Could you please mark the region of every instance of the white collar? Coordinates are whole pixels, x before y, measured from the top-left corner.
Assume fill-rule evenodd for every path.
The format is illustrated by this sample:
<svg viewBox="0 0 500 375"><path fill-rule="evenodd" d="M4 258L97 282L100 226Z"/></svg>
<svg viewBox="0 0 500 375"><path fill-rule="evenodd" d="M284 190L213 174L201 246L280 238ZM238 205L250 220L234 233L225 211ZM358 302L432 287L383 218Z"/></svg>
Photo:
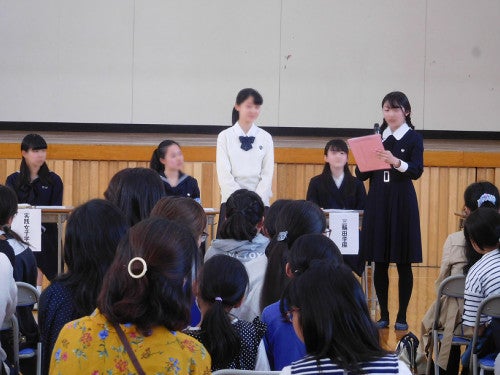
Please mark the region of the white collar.
<svg viewBox="0 0 500 375"><path fill-rule="evenodd" d="M389 126L385 129L382 136L383 140L387 139L390 135L393 135L395 139L399 141L411 128L405 123L404 123L393 133L391 131Z"/></svg>
<svg viewBox="0 0 500 375"><path fill-rule="evenodd" d="M254 124L253 123L246 135L243 130L239 124L239 122L236 122L233 126L233 128L237 136L253 136L255 137L258 132L258 127Z"/></svg>
<svg viewBox="0 0 500 375"><path fill-rule="evenodd" d="M336 183L337 188L341 188L340 187L343 181L345 173L341 173L343 174L341 175L337 178L332 175L332 177L334 181L335 185Z"/></svg>

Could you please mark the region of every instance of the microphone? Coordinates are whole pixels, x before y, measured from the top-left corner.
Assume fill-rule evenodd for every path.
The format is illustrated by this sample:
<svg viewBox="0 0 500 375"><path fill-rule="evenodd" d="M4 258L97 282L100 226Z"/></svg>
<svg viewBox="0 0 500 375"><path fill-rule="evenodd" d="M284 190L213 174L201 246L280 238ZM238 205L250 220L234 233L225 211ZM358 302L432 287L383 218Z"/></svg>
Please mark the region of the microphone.
<svg viewBox="0 0 500 375"><path fill-rule="evenodd" d="M380 125L377 123L375 123L373 127L373 130L374 134L380 134Z"/></svg>

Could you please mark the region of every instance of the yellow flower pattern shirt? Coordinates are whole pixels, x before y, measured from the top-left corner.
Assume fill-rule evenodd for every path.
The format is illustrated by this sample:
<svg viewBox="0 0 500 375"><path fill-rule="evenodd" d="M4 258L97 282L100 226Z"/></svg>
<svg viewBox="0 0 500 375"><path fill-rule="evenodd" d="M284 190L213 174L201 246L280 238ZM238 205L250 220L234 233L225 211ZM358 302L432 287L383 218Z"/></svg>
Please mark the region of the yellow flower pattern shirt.
<svg viewBox="0 0 500 375"><path fill-rule="evenodd" d="M109 375L122 374L136 374L136 370L112 324L96 309L93 314L71 322L65 325L61 331L54 347L51 358L50 369L50 375L69 374ZM122 328L141 366L146 374L164 375L199 374L203 375L211 373L211 358L204 346L196 340L183 333L170 331L164 327L154 327L150 336L144 336L131 324L123 324Z"/></svg>

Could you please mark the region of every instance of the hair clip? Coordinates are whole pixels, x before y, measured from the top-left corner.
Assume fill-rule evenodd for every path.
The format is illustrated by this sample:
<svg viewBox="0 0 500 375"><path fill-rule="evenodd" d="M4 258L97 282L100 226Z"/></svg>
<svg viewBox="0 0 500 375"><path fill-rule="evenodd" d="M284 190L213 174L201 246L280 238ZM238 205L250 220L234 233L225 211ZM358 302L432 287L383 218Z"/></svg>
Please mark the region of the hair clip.
<svg viewBox="0 0 500 375"><path fill-rule="evenodd" d="M288 232L286 231L281 231L283 232L279 232L277 237L277 241L282 241L286 239L287 237Z"/></svg>
<svg viewBox="0 0 500 375"><path fill-rule="evenodd" d="M496 199L493 195L485 193L486 194L481 195L481 197L477 200L478 206L479 207L481 207L483 203L487 202L491 202L494 206L496 203Z"/></svg>
<svg viewBox="0 0 500 375"><path fill-rule="evenodd" d="M220 297L218 296L213 299L217 302L221 302L224 300Z"/></svg>
<svg viewBox="0 0 500 375"><path fill-rule="evenodd" d="M128 264L128 272L131 277L137 279L141 278L146 274L147 270L147 265L145 261L142 257L135 257L131 259ZM132 265L135 261L139 261L143 266L142 272L141 272L138 274L133 273L132 269Z"/></svg>

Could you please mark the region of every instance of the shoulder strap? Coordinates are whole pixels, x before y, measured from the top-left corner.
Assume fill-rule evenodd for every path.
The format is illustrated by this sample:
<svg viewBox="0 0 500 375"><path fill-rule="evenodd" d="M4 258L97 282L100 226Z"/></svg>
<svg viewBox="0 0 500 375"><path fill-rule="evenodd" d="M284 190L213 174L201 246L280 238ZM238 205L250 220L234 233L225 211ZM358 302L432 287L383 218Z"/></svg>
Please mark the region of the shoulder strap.
<svg viewBox="0 0 500 375"><path fill-rule="evenodd" d="M115 323L113 323L113 325L115 329L118 334L120 339L123 344L126 351L136 370L139 375L145 375L145 373L140 364L125 335L125 334L119 324Z"/></svg>

